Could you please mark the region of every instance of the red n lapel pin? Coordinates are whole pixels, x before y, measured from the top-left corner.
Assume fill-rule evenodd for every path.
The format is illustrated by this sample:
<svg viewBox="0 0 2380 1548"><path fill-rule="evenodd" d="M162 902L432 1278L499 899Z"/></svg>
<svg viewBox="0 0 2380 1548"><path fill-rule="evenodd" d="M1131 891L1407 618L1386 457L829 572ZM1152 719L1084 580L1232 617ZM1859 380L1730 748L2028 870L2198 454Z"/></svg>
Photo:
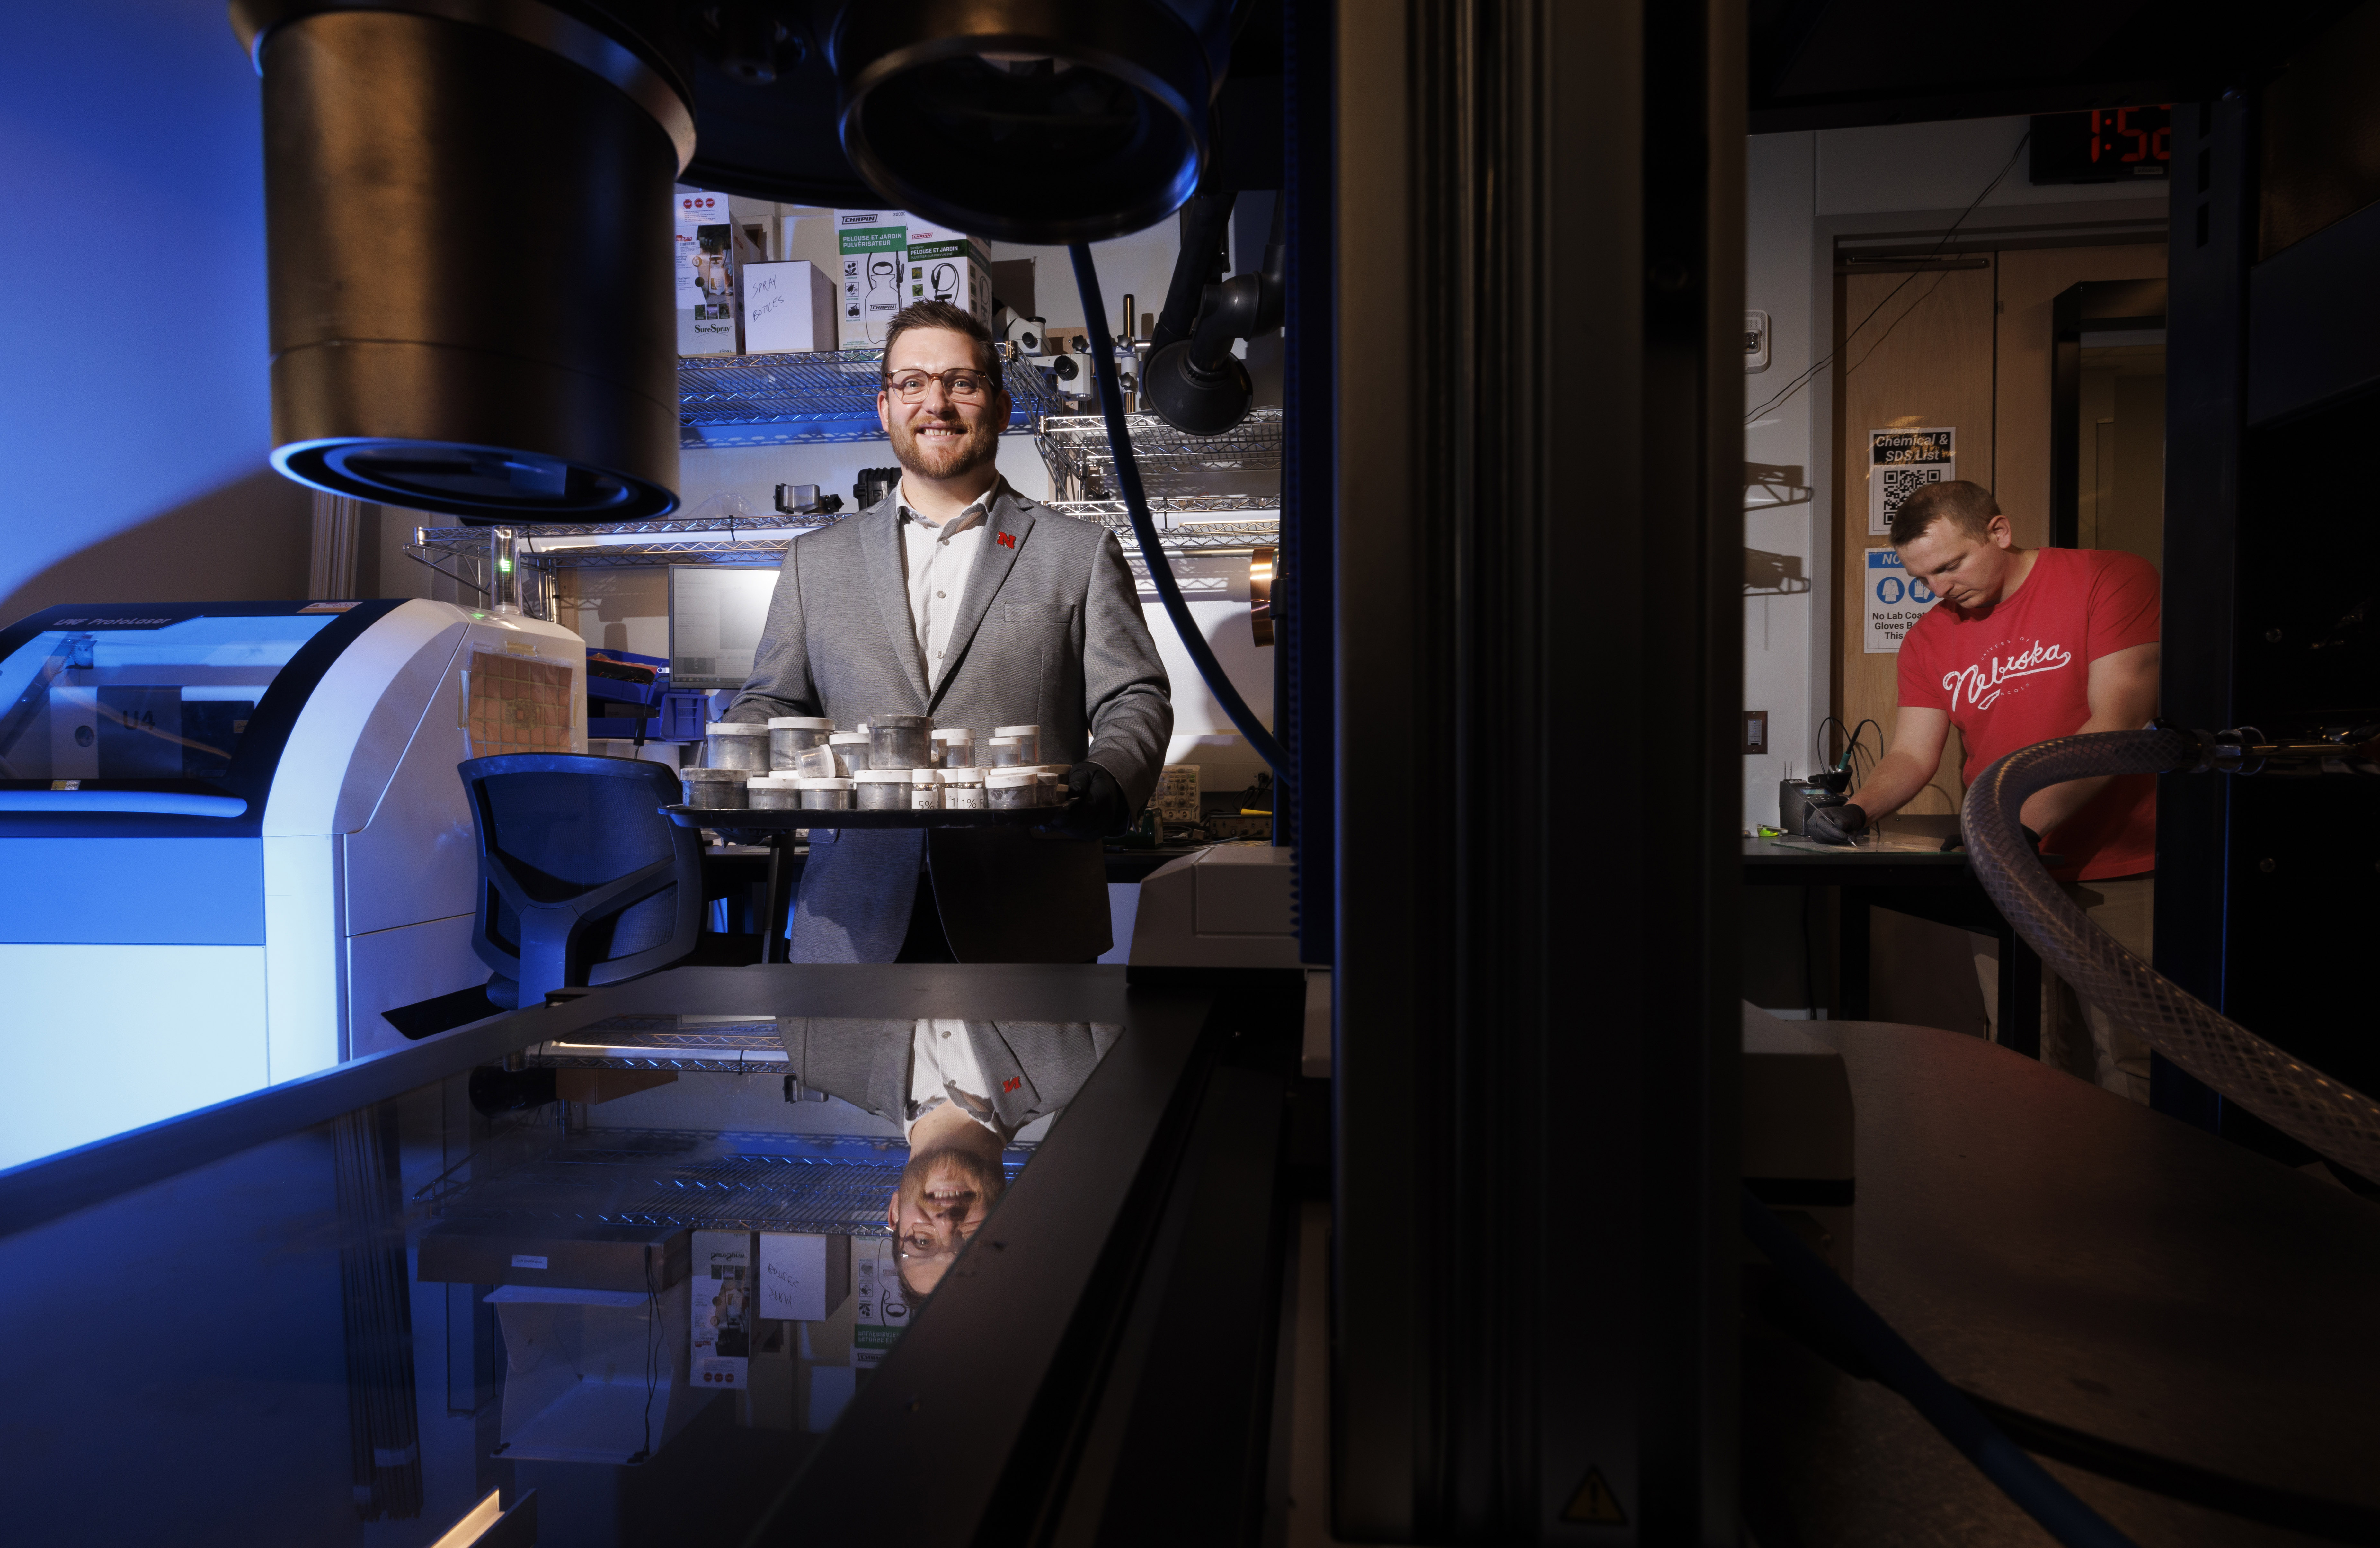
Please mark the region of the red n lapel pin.
<svg viewBox="0 0 2380 1548"><path fill-rule="evenodd" d="M1015 546L1015 539L1014 533L1004 532L995 533L998 545L1014 549Z"/></svg>

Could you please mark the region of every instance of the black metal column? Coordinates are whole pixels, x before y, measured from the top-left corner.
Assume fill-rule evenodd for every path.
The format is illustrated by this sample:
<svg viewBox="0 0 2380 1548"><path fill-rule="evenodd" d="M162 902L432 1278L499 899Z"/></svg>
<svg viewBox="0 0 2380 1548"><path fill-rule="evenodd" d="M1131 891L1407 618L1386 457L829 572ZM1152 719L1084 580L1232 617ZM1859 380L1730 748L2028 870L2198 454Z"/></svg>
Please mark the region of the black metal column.
<svg viewBox="0 0 2380 1548"><path fill-rule="evenodd" d="M2212 728L2237 725L2236 669L2241 448L2246 383L2248 274L2256 233L2250 100L2237 92L2218 100L2176 107L2168 335L2168 408L2161 712L2175 724ZM2154 957L2157 969L2209 1004L2224 1009L2230 781L2170 774L2159 779ZM2155 1105L2211 1127L2217 1122L2216 1098L2206 1088L2159 1060L2152 1074Z"/></svg>
<svg viewBox="0 0 2380 1548"><path fill-rule="evenodd" d="M1340 848L1333 1357L1336 1530L1352 1541L1734 1543L1734 917L1739 640L1742 85L1738 7L1722 2L1584 6L1559 0L1341 0L1338 45L1338 789L1342 836L1408 827L1415 789L1440 824L1419 841Z"/></svg>

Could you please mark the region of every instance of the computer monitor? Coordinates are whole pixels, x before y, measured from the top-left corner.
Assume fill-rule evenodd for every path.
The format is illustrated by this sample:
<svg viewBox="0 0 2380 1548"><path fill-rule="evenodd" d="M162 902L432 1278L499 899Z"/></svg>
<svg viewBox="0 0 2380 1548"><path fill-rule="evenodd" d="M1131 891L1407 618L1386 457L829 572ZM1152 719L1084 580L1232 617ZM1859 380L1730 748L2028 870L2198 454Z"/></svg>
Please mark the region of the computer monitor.
<svg viewBox="0 0 2380 1548"><path fill-rule="evenodd" d="M670 567L669 571L669 647L672 688L710 690L742 688L752 670L780 567Z"/></svg>

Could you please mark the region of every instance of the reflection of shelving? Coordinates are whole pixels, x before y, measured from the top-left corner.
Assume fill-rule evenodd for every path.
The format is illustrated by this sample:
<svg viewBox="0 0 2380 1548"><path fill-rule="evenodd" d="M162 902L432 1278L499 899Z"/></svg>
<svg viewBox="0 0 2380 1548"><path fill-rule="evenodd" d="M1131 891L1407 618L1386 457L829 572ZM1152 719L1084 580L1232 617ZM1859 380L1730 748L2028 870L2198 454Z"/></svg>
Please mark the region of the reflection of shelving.
<svg viewBox="0 0 2380 1548"><path fill-rule="evenodd" d="M795 354L680 359L679 381L681 447L752 446L879 440L882 435L876 407L881 352L874 349ZM1004 366L1004 380L1014 407L1008 432L1029 431L1039 417L1064 411L1065 406L1036 367L1014 359Z"/></svg>
<svg viewBox="0 0 2380 1548"><path fill-rule="evenodd" d="M423 1189L434 1215L447 1225L662 1227L787 1231L863 1237L884 1235L884 1203L909 1155L898 1136L780 1135L643 1129L595 1130L557 1141L547 1129L507 1136L477 1157L468 1178L443 1180ZM1031 1158L1033 1146L1011 1144L1002 1158L1011 1180ZM776 1076L759 1076L773 1091Z"/></svg>
<svg viewBox="0 0 2380 1548"><path fill-rule="evenodd" d="M1206 494L1219 481L1248 483L1250 474L1277 474L1281 465L1282 421L1279 408L1257 408L1240 425L1220 436L1197 437L1177 431L1152 414L1128 414L1127 428L1145 492L1152 498ZM1061 502L1111 500L1120 496L1102 415L1050 415L1040 421L1038 445L1050 470L1054 494Z"/></svg>

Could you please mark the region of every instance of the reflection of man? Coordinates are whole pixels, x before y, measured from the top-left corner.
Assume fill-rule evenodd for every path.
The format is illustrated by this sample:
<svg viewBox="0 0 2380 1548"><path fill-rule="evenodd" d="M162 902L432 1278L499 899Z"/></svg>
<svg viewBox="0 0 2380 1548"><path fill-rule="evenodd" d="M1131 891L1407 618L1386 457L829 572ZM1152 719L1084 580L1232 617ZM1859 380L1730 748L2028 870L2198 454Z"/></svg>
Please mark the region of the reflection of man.
<svg viewBox="0 0 2380 1548"><path fill-rule="evenodd" d="M1912 579L1925 581L1940 599L1910 630L1899 653L1899 712L1889 748L1846 804L1812 812L1807 835L1842 843L1908 801L1933 780L1953 725L1966 750L1960 780L1966 786L2000 757L2027 746L2075 734L2141 728L2156 714L2159 669L2159 579L2147 562L2126 552L2021 548L1989 491L1957 480L1928 486L1910 495L1892 522L1891 540ZM2023 804L2020 820L2046 849L2064 859L2058 880L2100 925L2144 958L2150 956L2155 779L2146 774L2070 781L2037 792ZM2148 1050L2095 1008L2081 1007L2066 985L2046 984L2043 1059L2141 1102L2148 1097Z"/></svg>
<svg viewBox="0 0 2380 1548"><path fill-rule="evenodd" d="M930 1295L958 1252L990 1216L1006 1187L1002 1152L1019 1129L1069 1103L1121 1030L1112 1024L1005 1022L932 1019L881 1021L815 1018L779 1023L795 1079L903 1125L912 1154L886 1207L903 1286L915 1298Z"/></svg>
<svg viewBox="0 0 2380 1548"><path fill-rule="evenodd" d="M1007 828L814 832L790 928L794 961L1093 961L1112 944L1099 835L1123 831L1153 791L1172 731L1168 679L1115 537L1103 528L1055 515L1005 486L994 462L1011 408L987 328L967 311L923 301L895 317L884 354L880 413L904 476L878 506L794 542L786 555L751 675L725 717L824 716L850 727L880 713L929 714L939 725L990 731L1002 725L1038 725L1041 762L1066 765L1070 801L1052 814L1055 840Z"/></svg>

